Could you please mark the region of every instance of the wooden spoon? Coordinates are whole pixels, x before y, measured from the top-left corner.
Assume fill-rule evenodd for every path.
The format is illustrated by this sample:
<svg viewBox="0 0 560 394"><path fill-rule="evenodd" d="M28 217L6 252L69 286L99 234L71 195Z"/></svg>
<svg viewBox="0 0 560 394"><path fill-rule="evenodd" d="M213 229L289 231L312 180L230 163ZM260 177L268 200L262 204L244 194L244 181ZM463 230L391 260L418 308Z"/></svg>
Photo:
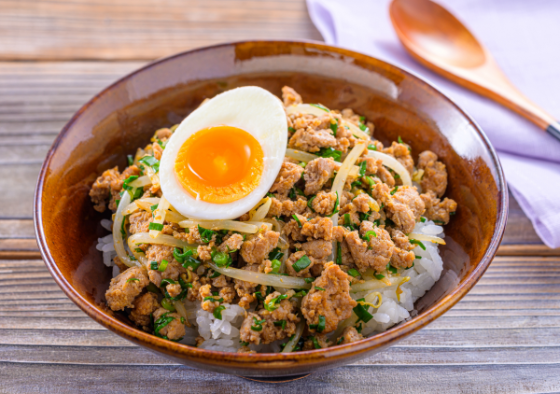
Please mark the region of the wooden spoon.
<svg viewBox="0 0 560 394"><path fill-rule="evenodd" d="M390 6L390 15L392 23L399 38L406 49L420 63L459 84L482 95L494 100L531 121L541 128L560 140L560 124L551 116L532 102L516 89L503 73L489 52L458 19L442 6L429 0L393 0Z"/></svg>

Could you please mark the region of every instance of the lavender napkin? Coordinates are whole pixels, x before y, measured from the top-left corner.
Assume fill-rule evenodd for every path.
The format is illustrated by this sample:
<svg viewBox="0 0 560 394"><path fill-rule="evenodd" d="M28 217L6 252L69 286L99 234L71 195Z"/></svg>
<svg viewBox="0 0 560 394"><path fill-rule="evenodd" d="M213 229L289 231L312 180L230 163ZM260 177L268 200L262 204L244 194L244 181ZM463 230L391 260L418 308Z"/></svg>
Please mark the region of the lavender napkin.
<svg viewBox="0 0 560 394"><path fill-rule="evenodd" d="M421 66L406 53L393 30L388 13L389 0L307 0L308 8L312 20L327 43L365 53L397 65L425 79L446 94L475 119L490 139L499 154L510 189L545 244L552 248L560 247L560 142L519 116L495 103L460 87ZM505 73L522 92L548 112L560 118L560 25L557 20L560 15L560 1L546 0L527 1L521 0L437 0L462 20L489 49Z"/></svg>

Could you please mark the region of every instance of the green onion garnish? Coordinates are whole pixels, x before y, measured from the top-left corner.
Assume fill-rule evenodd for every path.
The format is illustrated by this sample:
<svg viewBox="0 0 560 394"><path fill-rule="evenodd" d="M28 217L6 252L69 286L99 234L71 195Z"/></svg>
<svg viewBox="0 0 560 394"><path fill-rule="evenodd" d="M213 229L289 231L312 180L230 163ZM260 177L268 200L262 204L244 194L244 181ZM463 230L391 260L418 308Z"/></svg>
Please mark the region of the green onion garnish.
<svg viewBox="0 0 560 394"><path fill-rule="evenodd" d="M420 220L422 223L426 222L427 219L425 217L421 216L420 219Z"/></svg>
<svg viewBox="0 0 560 394"><path fill-rule="evenodd" d="M219 267L226 267L230 265L231 264L231 260L230 256L226 253L221 252L216 250L212 250L211 255L212 261Z"/></svg>
<svg viewBox="0 0 560 394"><path fill-rule="evenodd" d="M369 144L368 146L368 150L372 150L377 151L377 146L373 144Z"/></svg>
<svg viewBox="0 0 560 394"><path fill-rule="evenodd" d="M338 205L339 207L339 197L338 192L335 192L336 196L335 204L333 208L333 212L329 215L327 215L327 217L331 217L335 214L339 212Z"/></svg>
<svg viewBox="0 0 560 394"><path fill-rule="evenodd" d="M151 222L150 224L149 222L149 230L151 230L162 231L164 226L163 224Z"/></svg>
<svg viewBox="0 0 560 394"><path fill-rule="evenodd" d="M268 257L269 260L280 260L283 256L284 254L279 247L275 247L269 254Z"/></svg>
<svg viewBox="0 0 560 394"><path fill-rule="evenodd" d="M278 321L275 321L273 324L276 326L280 326L284 330L286 326L286 320L282 320Z"/></svg>
<svg viewBox="0 0 560 394"><path fill-rule="evenodd" d="M306 256L308 255L304 255L292 265L292 268L297 272L299 272L303 270L308 267L311 263L310 259Z"/></svg>
<svg viewBox="0 0 560 394"><path fill-rule="evenodd" d="M396 193L399 187L400 186L395 186L393 190L391 190L390 194L393 195Z"/></svg>
<svg viewBox="0 0 560 394"><path fill-rule="evenodd" d="M398 269L394 267L389 263L388 263L386 267L387 271L391 272L392 274L396 274L398 271Z"/></svg>
<svg viewBox="0 0 560 394"><path fill-rule="evenodd" d="M313 283L314 282L316 278L312 277L307 277L309 278L304 278L305 282L309 284L309 283Z"/></svg>
<svg viewBox="0 0 560 394"><path fill-rule="evenodd" d="M367 231L365 235L361 238L369 242L370 242L371 238L369 237L377 237L377 235L375 231L371 230L369 231Z"/></svg>
<svg viewBox="0 0 560 394"><path fill-rule="evenodd" d="M297 216L298 215L294 214L292 216L294 219L298 224L299 228L302 228L302 224L300 220Z"/></svg>
<svg viewBox="0 0 560 394"><path fill-rule="evenodd" d="M222 320L222 314L221 312L226 309L226 307L222 305L220 305L214 309L213 314L216 319Z"/></svg>
<svg viewBox="0 0 560 394"><path fill-rule="evenodd" d="M138 281L139 283L140 279L136 278L131 278L127 280L126 283L130 283Z"/></svg>
<svg viewBox="0 0 560 394"><path fill-rule="evenodd" d="M348 269L348 274L352 276L353 277L358 277L360 275L358 270L357 270L353 268L349 270Z"/></svg>
<svg viewBox="0 0 560 394"><path fill-rule="evenodd" d="M422 242L415 239L409 239L409 241L411 244L415 244L419 246L420 246L421 249L426 250L426 248Z"/></svg>
<svg viewBox="0 0 560 394"><path fill-rule="evenodd" d="M315 212L313 208L312 209L312 204L313 200L318 196L315 195L313 196L308 200L307 205L313 212Z"/></svg>
<svg viewBox="0 0 560 394"><path fill-rule="evenodd" d="M364 176L366 172L367 163L365 160L361 162L359 168L359 173L360 177L362 177Z"/></svg>
<svg viewBox="0 0 560 394"><path fill-rule="evenodd" d="M193 250L184 249L182 254L179 248L175 248L173 252L174 258L186 269L190 267L195 271L200 266L201 262L197 260L193 257Z"/></svg>
<svg viewBox="0 0 560 394"><path fill-rule="evenodd" d="M318 333L323 332L325 328L326 322L325 316L321 315L319 315L317 328L316 329Z"/></svg>
<svg viewBox="0 0 560 394"><path fill-rule="evenodd" d="M166 298L163 298L161 302L162 307L170 311L170 312L174 312L176 310L172 302Z"/></svg>
<svg viewBox="0 0 560 394"><path fill-rule="evenodd" d="M321 349L321 347L317 340L315 336L312 336L308 338L311 339L313 343L315 349Z"/></svg>
<svg viewBox="0 0 560 394"><path fill-rule="evenodd" d="M337 251L336 264L338 265L342 265L342 249L341 242L337 242Z"/></svg>
<svg viewBox="0 0 560 394"><path fill-rule="evenodd" d="M325 289L321 287L317 286L315 286L315 289L321 291L325 291Z"/></svg>
<svg viewBox="0 0 560 394"><path fill-rule="evenodd" d="M327 148L321 148L318 154L320 157L327 158L331 157L332 158L336 161L340 161L342 156L342 152L331 147Z"/></svg>
<svg viewBox="0 0 560 394"><path fill-rule="evenodd" d="M158 265L157 261L152 261L150 264L150 269L153 270L158 270Z"/></svg>
<svg viewBox="0 0 560 394"><path fill-rule="evenodd" d="M367 323L368 322L373 318L373 315L368 312L368 308L364 307L362 304L358 303L357 305L353 310L360 320L361 320ZM363 298L358 300L356 301L365 301Z"/></svg>
<svg viewBox="0 0 560 394"><path fill-rule="evenodd" d="M161 263L158 268L158 271L163 272L166 270L168 263L168 261L164 259L161 262Z"/></svg>
<svg viewBox="0 0 560 394"><path fill-rule="evenodd" d="M375 274L374 277L378 280L384 279L385 277L384 275L380 274Z"/></svg>
<svg viewBox="0 0 560 394"><path fill-rule="evenodd" d="M271 264L272 272L278 273L280 269L282 264L280 260L275 259L271 261Z"/></svg>
<svg viewBox="0 0 560 394"><path fill-rule="evenodd" d="M208 229L206 229L198 225L198 229L201 239L203 243L209 243L212 239L212 238L215 233L215 231Z"/></svg>

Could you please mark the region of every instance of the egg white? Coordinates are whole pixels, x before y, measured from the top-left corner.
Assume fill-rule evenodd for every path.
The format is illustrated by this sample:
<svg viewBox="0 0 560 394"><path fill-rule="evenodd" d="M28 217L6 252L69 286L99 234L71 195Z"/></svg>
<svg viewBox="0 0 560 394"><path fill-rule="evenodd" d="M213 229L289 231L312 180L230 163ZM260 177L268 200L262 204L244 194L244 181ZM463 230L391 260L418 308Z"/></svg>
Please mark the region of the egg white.
<svg viewBox="0 0 560 394"><path fill-rule="evenodd" d="M220 94L207 101L184 119L167 143L161 159L159 173L161 188L164 196L176 210L188 218L212 220L237 218L252 209L267 193L279 172L285 155L288 129L286 115L281 101L267 90L254 86L248 86L234 89ZM225 125L239 128L249 133L259 142L263 152L263 172L258 186L248 195L230 203L220 204L207 202L194 198L181 186L174 169L176 159L179 149L190 136L203 129L221 125Z"/></svg>

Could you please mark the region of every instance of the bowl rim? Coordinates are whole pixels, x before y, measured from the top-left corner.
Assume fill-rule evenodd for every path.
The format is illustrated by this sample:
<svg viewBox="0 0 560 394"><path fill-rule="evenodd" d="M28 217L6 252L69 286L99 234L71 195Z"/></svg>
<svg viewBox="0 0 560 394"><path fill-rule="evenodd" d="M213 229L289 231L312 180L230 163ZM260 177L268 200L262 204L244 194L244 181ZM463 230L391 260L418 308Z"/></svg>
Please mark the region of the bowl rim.
<svg viewBox="0 0 560 394"><path fill-rule="evenodd" d="M120 78L96 94L75 113L59 133L48 152L41 168L35 189L33 218L37 241L41 255L48 269L56 282L68 297L85 313L100 324L123 337L137 343L149 344L150 348L172 356L185 357L200 364L256 370L266 368L268 364L279 371L296 366L299 361L309 364L324 362L328 359L357 357L362 353L386 347L424 327L447 311L469 292L482 276L492 261L502 240L507 221L508 203L508 192L502 167L495 151L488 138L474 120L452 100L428 82L411 72L369 55L311 40L241 40L194 48L153 61ZM381 64L391 70L400 72L434 93L456 109L473 127L487 150L496 171L496 183L500 189L498 202L502 204L497 211L496 227L489 244L479 263L460 284L441 300L409 320L385 331L354 343L327 348L290 353L259 353L255 354L239 353L230 353L201 349L177 343L159 338L124 323L102 312L78 293L70 284L59 269L48 247L43 229L42 208L42 193L51 160L58 147L75 123L92 104L118 85L124 83L134 76L162 63L198 52L251 43L263 45L275 45L279 44L300 45L336 53L353 58Z"/></svg>

